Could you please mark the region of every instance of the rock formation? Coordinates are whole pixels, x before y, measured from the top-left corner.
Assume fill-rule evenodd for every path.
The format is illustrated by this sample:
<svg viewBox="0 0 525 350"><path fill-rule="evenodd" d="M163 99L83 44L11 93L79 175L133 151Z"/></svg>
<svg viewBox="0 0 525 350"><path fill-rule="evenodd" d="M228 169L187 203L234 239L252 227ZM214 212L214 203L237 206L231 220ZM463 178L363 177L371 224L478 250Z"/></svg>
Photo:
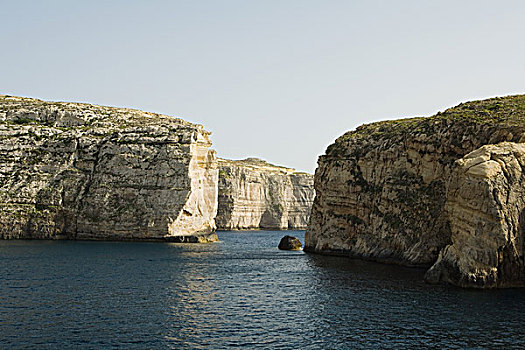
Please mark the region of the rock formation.
<svg viewBox="0 0 525 350"><path fill-rule="evenodd" d="M457 161L448 188L447 200L445 208L449 221L452 234L451 243L441 251L437 261L427 273L426 277L429 282L445 281L463 286L518 286L525 281L524 249L525 207L525 144L504 142L499 144L483 146Z"/></svg>
<svg viewBox="0 0 525 350"><path fill-rule="evenodd" d="M136 239L186 241L208 241L216 239L214 218L216 214L218 172L215 151L210 150L209 133L200 126L172 117L129 109L104 107L86 104L46 102L34 99L6 96L1 95L0 101L0 233L2 238L103 239L132 240Z"/></svg>
<svg viewBox="0 0 525 350"><path fill-rule="evenodd" d="M218 228L226 230L237 229L304 229L307 224L314 195L313 184L313 175L297 172L293 169L272 165L259 159L249 158L237 161L219 159L219 199L218 212L216 220Z"/></svg>
<svg viewBox="0 0 525 350"><path fill-rule="evenodd" d="M286 235L280 241L278 247L278 249L283 250L299 250L302 248L302 244L298 238L292 236Z"/></svg>
<svg viewBox="0 0 525 350"><path fill-rule="evenodd" d="M305 236L305 251L337 254L409 265L434 265L426 275L429 282L443 281L467 287L497 287L525 285L523 269L524 248L521 187L525 184L522 179L523 146L515 143L525 142L525 96L521 95L465 103L428 118L415 118L366 124L338 138L319 159L315 177L315 197L309 226Z"/></svg>

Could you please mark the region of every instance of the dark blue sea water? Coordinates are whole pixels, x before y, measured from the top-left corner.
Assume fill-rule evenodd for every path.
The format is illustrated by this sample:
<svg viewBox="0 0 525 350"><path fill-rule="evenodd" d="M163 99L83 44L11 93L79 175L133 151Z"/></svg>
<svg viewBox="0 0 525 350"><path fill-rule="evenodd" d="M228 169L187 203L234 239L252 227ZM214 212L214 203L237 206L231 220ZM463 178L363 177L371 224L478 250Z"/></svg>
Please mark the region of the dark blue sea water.
<svg viewBox="0 0 525 350"><path fill-rule="evenodd" d="M276 247L284 232L257 231L253 232L219 232L221 243L204 245L153 243L50 241L0 241L0 349L112 349L182 349L267 348L290 349L421 348L525 348L525 291L517 289L484 291L464 290L452 287L427 285L422 282L424 270L294 252L279 251ZM303 239L305 233L298 231L290 233Z"/></svg>

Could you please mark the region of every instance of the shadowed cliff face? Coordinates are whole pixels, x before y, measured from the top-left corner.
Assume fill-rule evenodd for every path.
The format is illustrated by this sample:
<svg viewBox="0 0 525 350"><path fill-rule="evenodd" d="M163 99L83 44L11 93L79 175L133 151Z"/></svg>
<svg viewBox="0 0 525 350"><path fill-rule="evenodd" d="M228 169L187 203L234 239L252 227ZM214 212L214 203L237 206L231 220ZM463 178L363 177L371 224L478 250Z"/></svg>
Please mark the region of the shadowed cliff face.
<svg viewBox="0 0 525 350"><path fill-rule="evenodd" d="M217 209L217 185L218 173L215 152L210 149L209 133L201 127L176 118L134 110L73 103L57 103L25 98L0 96L0 188L0 227L2 238L135 239L170 239L176 237L196 235L206 236L215 229L214 217Z"/></svg>
<svg viewBox="0 0 525 350"><path fill-rule="evenodd" d="M242 161L234 161L219 159L219 205L216 221L219 229L297 229L306 228L314 195L313 186L313 175L295 172L294 169L275 166L258 159L250 158Z"/></svg>
<svg viewBox="0 0 525 350"><path fill-rule="evenodd" d="M458 268L453 263L459 260L453 257L452 251L462 256L472 254L482 256L467 249L458 252L456 243L459 233L473 235L488 229L479 225L477 229L457 229L462 225L471 227L476 219L466 210L451 210L452 197L458 195L448 188L458 183L456 172L460 165L455 161L486 144L495 144L506 141L525 142L525 95L465 103L429 118L416 118L382 122L365 125L340 137L319 159L315 177L315 197L309 226L305 236L305 251L339 254L410 265L432 265L446 246L450 254L443 253L441 268L428 275L428 281L444 281L464 286L476 286L487 287L523 284L523 276L513 267L514 272L506 271L508 266L517 266L524 260L518 225L514 224L511 235L508 227L502 227L500 236L511 237L506 241L493 242L500 257L488 264L496 270L489 273L481 258L473 257L471 266ZM480 183L472 188L481 193L477 199L481 204L490 191L486 188L494 188L508 193L508 187L497 185L488 186ZM476 250L484 250L488 240L478 240ZM470 272L482 277L486 273L497 278L467 277ZM506 212L513 205L509 202L501 207L500 212ZM485 205L478 212L481 218L490 209ZM520 214L511 214L515 221ZM506 261L493 264L500 258Z"/></svg>

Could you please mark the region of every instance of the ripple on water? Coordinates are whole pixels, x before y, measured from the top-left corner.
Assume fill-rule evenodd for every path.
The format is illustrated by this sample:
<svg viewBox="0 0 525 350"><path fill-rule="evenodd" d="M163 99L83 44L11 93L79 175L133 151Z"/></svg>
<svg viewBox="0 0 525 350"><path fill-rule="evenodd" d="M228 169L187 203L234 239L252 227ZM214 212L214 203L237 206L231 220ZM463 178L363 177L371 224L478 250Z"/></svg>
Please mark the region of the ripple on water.
<svg viewBox="0 0 525 350"><path fill-rule="evenodd" d="M525 296L522 290L475 291L443 286L429 286L422 282L423 270L345 259L278 250L277 245L283 233L278 231L255 231L251 232L220 232L221 243L204 245L148 243L8 241L0 242L1 301L0 306L0 348L92 348L105 349L115 347L134 349L155 348L163 349L280 348L286 349L353 348L525 348L523 316L525 312ZM291 233L303 240L304 232Z"/></svg>

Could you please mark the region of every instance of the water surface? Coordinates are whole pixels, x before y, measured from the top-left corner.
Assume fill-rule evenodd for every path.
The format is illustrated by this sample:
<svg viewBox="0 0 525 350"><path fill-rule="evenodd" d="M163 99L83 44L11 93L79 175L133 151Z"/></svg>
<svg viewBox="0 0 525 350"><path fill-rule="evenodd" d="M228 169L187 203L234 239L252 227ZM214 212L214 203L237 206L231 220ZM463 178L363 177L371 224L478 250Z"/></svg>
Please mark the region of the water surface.
<svg viewBox="0 0 525 350"><path fill-rule="evenodd" d="M403 348L525 348L525 294L523 289L482 291L427 285L422 282L424 270L354 260L277 250L279 239L285 234L296 235L303 241L304 232L255 231L251 232L219 232L221 243L203 245L155 243L50 241L0 241L0 348L31 349L62 349L66 348L105 349L115 348L138 349L272 348L287 349Z"/></svg>

